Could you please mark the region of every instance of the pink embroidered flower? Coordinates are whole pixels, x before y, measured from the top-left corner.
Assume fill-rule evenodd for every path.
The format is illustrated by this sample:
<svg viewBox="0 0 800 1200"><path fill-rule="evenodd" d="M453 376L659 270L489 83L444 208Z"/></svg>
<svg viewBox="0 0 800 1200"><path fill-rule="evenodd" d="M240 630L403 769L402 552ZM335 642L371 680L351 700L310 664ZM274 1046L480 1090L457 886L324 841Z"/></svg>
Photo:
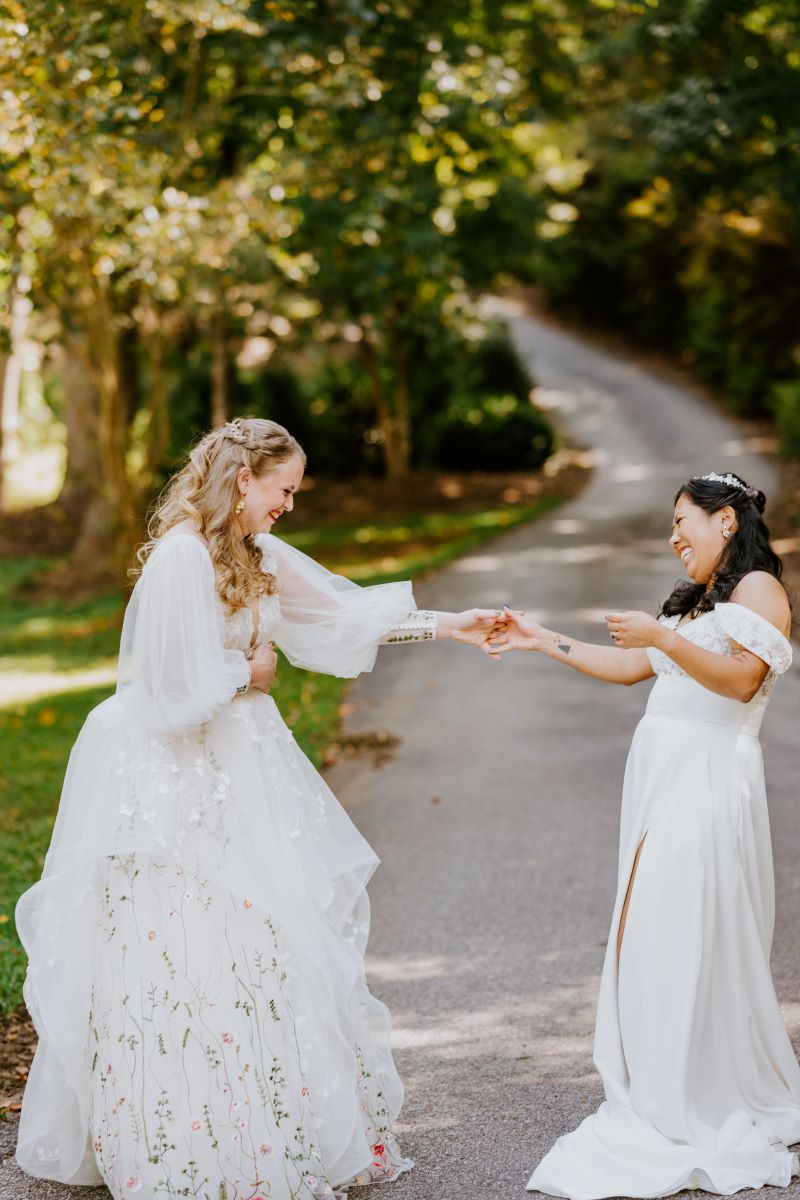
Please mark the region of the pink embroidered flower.
<svg viewBox="0 0 800 1200"><path fill-rule="evenodd" d="M233 1035L229 1032L224 1032L222 1035L222 1039L225 1044L231 1044L234 1040Z"/></svg>
<svg viewBox="0 0 800 1200"><path fill-rule="evenodd" d="M271 1144L267 1143L262 1143L259 1149L260 1154L263 1156L269 1156L273 1153L273 1149Z"/></svg>
<svg viewBox="0 0 800 1200"><path fill-rule="evenodd" d="M379 1143L374 1145L372 1149L373 1153L376 1157L382 1157L385 1153L385 1145L383 1144Z"/></svg>
<svg viewBox="0 0 800 1200"><path fill-rule="evenodd" d="M301 1096L306 1097L307 1097L309 1093L307 1087L303 1087L301 1090Z"/></svg>
<svg viewBox="0 0 800 1200"><path fill-rule="evenodd" d="M95 1153L100 1153L101 1147L100 1142L96 1140L93 1144Z"/></svg>
<svg viewBox="0 0 800 1200"><path fill-rule="evenodd" d="M252 901L246 898L243 902L243 908L248 909L252 908Z"/></svg>
<svg viewBox="0 0 800 1200"><path fill-rule="evenodd" d="M198 1119L192 1122L191 1128L194 1132L201 1130L201 1123Z"/></svg>
<svg viewBox="0 0 800 1200"><path fill-rule="evenodd" d="M137 1192L141 1190L141 1180L137 1177L133 1176L129 1176L125 1182L125 1189L131 1192Z"/></svg>
<svg viewBox="0 0 800 1200"><path fill-rule="evenodd" d="M147 935L148 941L152 941L156 939L156 931L150 930Z"/></svg>

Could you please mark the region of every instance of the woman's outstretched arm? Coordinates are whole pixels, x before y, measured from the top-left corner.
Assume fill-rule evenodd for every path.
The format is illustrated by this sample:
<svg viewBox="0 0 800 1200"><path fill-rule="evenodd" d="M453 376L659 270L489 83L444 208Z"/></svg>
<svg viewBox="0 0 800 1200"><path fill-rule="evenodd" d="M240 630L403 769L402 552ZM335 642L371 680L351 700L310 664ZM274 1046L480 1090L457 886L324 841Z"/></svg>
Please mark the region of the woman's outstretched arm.
<svg viewBox="0 0 800 1200"><path fill-rule="evenodd" d="M587 643L549 629L536 622L529 614L505 609L503 615L508 624L506 630L493 636L487 644L488 652L499 655L513 649L534 651L560 662L590 677L607 682L628 686L654 676L654 672L644 649L623 649Z"/></svg>
<svg viewBox="0 0 800 1200"><path fill-rule="evenodd" d="M459 612L424 610L413 610L381 639L382 644L393 644L425 640L453 640L476 645L491 657L496 658L488 649L487 643L491 634L503 627L502 617L497 611L476 608Z"/></svg>

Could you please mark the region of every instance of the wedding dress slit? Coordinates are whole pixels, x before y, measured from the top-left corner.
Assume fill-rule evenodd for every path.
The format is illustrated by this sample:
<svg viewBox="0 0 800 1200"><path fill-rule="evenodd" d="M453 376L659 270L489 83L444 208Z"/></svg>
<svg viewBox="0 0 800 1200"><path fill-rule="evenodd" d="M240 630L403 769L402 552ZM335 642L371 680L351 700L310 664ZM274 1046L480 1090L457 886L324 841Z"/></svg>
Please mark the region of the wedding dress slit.
<svg viewBox="0 0 800 1200"><path fill-rule="evenodd" d="M647 836L646 832L637 848L631 870L628 885L622 907L617 937L617 963L619 964L626 924L628 911L641 855Z"/></svg>
<svg viewBox="0 0 800 1200"><path fill-rule="evenodd" d="M800 1141L800 1069L784 1028L769 969L774 917L773 868L759 729L775 679L791 664L791 645L772 625L743 605L727 602L679 628L679 635L716 653L729 654L740 644L763 659L770 669L762 687L749 703L720 696L700 686L659 650L647 651L658 677L634 736L626 768L621 810L618 891L600 989L593 1057L604 1084L605 1104L571 1133L559 1139L534 1172L528 1188L577 1200L600 1200L605 1197L657 1197L696 1187L726 1195L745 1188L787 1184L798 1171L798 1157L788 1148Z"/></svg>

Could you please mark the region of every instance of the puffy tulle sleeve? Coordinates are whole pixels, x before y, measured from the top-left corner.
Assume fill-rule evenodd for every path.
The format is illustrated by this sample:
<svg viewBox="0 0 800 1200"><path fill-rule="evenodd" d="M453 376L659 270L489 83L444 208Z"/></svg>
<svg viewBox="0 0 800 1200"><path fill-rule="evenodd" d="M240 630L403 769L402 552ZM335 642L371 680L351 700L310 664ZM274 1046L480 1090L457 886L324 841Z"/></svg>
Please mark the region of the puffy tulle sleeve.
<svg viewBox="0 0 800 1200"><path fill-rule="evenodd" d="M272 635L274 642L294 665L320 672L348 678L372 669L380 645L417 610L410 582L394 583L362 587L345 578L332 573L309 557L272 535L259 535L265 570L275 575L282 616Z"/></svg>
<svg viewBox="0 0 800 1200"><path fill-rule="evenodd" d="M714 611L717 623L723 634L763 660L777 676L787 671L792 661L792 647L787 638L770 622L747 606L733 602L716 604Z"/></svg>
<svg viewBox="0 0 800 1200"><path fill-rule="evenodd" d="M217 598L212 561L202 541L190 534L166 535L152 553L135 588L126 612L121 644L118 695L132 721L154 732L182 733L202 725L249 680L249 666L242 651L223 649L221 606Z"/></svg>

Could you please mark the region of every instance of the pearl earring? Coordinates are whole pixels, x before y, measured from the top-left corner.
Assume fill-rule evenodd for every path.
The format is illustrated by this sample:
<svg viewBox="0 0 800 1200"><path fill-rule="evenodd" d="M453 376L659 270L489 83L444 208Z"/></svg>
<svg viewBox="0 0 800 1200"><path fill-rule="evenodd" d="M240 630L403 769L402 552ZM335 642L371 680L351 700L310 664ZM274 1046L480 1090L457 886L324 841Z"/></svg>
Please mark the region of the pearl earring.
<svg viewBox="0 0 800 1200"><path fill-rule="evenodd" d="M239 500L234 507L234 512L236 515L240 515L244 508L245 504L243 495Z"/></svg>
<svg viewBox="0 0 800 1200"><path fill-rule="evenodd" d="M722 530L722 536L726 539L730 537L730 530L727 528L723 527Z"/></svg>

